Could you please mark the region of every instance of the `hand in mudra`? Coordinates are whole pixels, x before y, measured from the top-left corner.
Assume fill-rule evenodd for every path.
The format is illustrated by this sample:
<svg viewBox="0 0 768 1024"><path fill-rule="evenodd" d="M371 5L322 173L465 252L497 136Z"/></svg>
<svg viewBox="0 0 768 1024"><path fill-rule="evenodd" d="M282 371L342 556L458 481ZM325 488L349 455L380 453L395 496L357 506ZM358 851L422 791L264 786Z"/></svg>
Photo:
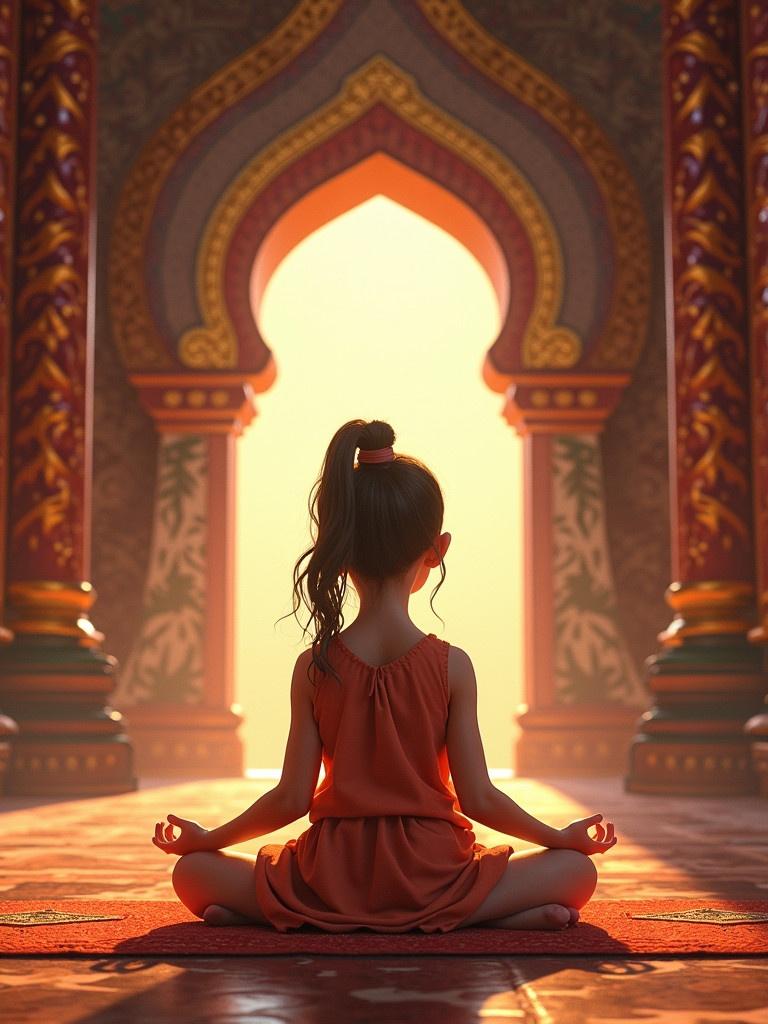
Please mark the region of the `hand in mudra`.
<svg viewBox="0 0 768 1024"><path fill-rule="evenodd" d="M616 844L617 840L614 834L614 826L612 822L601 823L603 816L598 813L587 818L578 819L559 831L563 839L562 848L573 849L588 855L604 853ZM595 837L590 836L588 829L594 826L596 833Z"/></svg>
<svg viewBox="0 0 768 1024"><path fill-rule="evenodd" d="M192 852L209 849L205 842L208 836L208 830L196 822L178 817L172 814L167 814L168 823L157 822L152 840L153 844L165 853L170 854L182 855ZM174 825L181 830L178 837L174 837Z"/></svg>

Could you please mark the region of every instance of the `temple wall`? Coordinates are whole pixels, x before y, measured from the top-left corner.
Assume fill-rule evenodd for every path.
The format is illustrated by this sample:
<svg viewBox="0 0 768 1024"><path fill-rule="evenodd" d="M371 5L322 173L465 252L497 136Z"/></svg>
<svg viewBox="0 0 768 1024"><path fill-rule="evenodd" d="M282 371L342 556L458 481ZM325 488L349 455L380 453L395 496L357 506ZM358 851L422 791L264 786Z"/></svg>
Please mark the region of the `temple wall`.
<svg viewBox="0 0 768 1024"><path fill-rule="evenodd" d="M658 4L606 5L600 0L584 0L580 5L521 0L509 6L470 0L464 5L488 30L567 89L598 123L622 153L640 188L652 233L654 272L650 336L630 385L600 439L605 487L605 520L617 597L616 618L636 667L654 649L655 635L667 619L662 595L669 580L661 214L661 134L659 80L660 33ZM108 638L109 649L125 665L140 627L151 540L153 488L158 444L155 431L126 376L114 343L106 298L107 244L119 190L142 147L184 98L222 65L263 38L295 5L289 0L251 5L219 0L168 0L164 2L104 0L101 9L98 151L99 244L97 287L93 579L99 597L93 616Z"/></svg>
<svg viewBox="0 0 768 1024"><path fill-rule="evenodd" d="M121 0L104 0L101 4L97 170L99 235L97 271L93 515L93 575L98 596L93 612L108 640L109 647L124 667L141 626L143 593L149 566L158 439L150 417L141 409L136 391L126 378L108 318L106 270L112 215L122 183L143 145L192 90L233 57L268 34L294 6L293 0L271 0L245 5L238 0Z"/></svg>

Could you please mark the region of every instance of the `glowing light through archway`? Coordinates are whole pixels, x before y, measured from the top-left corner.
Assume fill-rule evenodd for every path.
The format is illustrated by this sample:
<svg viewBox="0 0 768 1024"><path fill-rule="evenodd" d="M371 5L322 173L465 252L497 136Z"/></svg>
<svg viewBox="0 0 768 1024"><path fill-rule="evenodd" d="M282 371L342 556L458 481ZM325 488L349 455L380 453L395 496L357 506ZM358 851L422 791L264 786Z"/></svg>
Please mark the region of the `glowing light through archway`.
<svg viewBox="0 0 768 1024"><path fill-rule="evenodd" d="M511 762L514 710L522 698L522 639L521 454L518 440L502 417L500 398L481 381L482 359L499 330L499 311L492 283L473 255L448 233L384 196L376 196L328 223L300 242L275 269L260 303L259 325L278 362L278 378L270 391L259 396L259 416L238 444L237 602L236 611L236 693L245 713L246 764L253 769L280 766L289 722L288 694L292 667L299 652L310 642L293 617L272 624L291 610L292 565L310 543L307 500L332 434L348 418L386 419L398 434L394 449L419 456L433 470L442 487L446 505L444 528L454 536L446 558L447 578L432 603L446 625L433 615L428 599L440 576L436 570L409 604L415 625L467 650L478 677L478 714L489 766L507 768ZM356 596L350 586L344 625L352 623L357 611Z"/></svg>

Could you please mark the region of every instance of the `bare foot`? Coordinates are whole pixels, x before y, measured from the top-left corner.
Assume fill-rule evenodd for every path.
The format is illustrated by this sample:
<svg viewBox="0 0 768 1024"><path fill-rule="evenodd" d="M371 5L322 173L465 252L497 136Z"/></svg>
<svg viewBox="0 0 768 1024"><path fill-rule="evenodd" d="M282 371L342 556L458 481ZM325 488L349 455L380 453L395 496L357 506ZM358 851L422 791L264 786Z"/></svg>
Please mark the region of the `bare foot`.
<svg viewBox="0 0 768 1024"><path fill-rule="evenodd" d="M224 926L239 925L251 923L248 918L220 905L213 904L204 909L203 920L205 924L215 926Z"/></svg>
<svg viewBox="0 0 768 1024"><path fill-rule="evenodd" d="M540 930L559 930L571 924L575 924L578 919L578 910L557 904L549 904L532 908L496 920L482 923L486 926L513 929Z"/></svg>

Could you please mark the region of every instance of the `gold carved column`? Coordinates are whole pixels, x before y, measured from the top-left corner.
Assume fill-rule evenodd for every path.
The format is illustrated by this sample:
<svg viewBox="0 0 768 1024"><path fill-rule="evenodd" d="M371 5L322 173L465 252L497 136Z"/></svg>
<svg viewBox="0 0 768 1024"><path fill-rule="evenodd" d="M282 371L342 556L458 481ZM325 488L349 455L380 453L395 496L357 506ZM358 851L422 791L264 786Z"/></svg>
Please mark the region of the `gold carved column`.
<svg viewBox="0 0 768 1024"><path fill-rule="evenodd" d="M666 595L675 617L659 638L663 649L648 661L654 707L643 715L631 751L626 787L629 791L702 795L750 793L756 786L743 725L760 705L766 682L760 651L747 641L755 610L749 379L746 308L740 72L739 3L735 0L712 4L664 0L665 213L671 457L673 580Z"/></svg>
<svg viewBox="0 0 768 1024"><path fill-rule="evenodd" d="M752 461L754 496L758 622L748 638L765 651L768 644L768 4L742 1L741 14L742 68L745 138L746 217L749 324L753 438ZM768 796L768 709L748 720L745 731L751 742L752 762L763 794Z"/></svg>
<svg viewBox="0 0 768 1024"><path fill-rule="evenodd" d="M95 225L94 158L95 148L96 0L42 0L21 5L12 349L10 384L10 475L7 546L7 618L15 639L0 652L0 706L16 718L20 728L10 768L9 793L86 795L122 792L135 788L131 750L119 713L104 705L113 685L116 660L100 650L102 638L87 616L95 595L89 579L93 361L93 288Z"/></svg>
<svg viewBox="0 0 768 1024"><path fill-rule="evenodd" d="M5 530L7 515L8 454L9 448L8 430L9 426L8 411L10 393L9 382L10 371L13 244L13 209L16 131L16 90L18 35L18 0L0 5L0 645L11 642L13 635L4 625ZM0 705L0 794L5 790L5 780L12 750L11 742L19 731L15 721L4 715Z"/></svg>
<svg viewBox="0 0 768 1024"><path fill-rule="evenodd" d="M538 777L614 775L624 769L634 725L647 697L642 682L622 637L608 547L599 434L628 381L626 374L524 373L508 391L504 416L521 436L524 449L524 513L525 701L516 717L520 732L513 760L517 774Z"/></svg>
<svg viewBox="0 0 768 1024"><path fill-rule="evenodd" d="M4 627L4 588L6 537L9 431L9 416L12 320L13 212L15 170L18 33L18 0L0 6L0 644L10 642L13 634Z"/></svg>

